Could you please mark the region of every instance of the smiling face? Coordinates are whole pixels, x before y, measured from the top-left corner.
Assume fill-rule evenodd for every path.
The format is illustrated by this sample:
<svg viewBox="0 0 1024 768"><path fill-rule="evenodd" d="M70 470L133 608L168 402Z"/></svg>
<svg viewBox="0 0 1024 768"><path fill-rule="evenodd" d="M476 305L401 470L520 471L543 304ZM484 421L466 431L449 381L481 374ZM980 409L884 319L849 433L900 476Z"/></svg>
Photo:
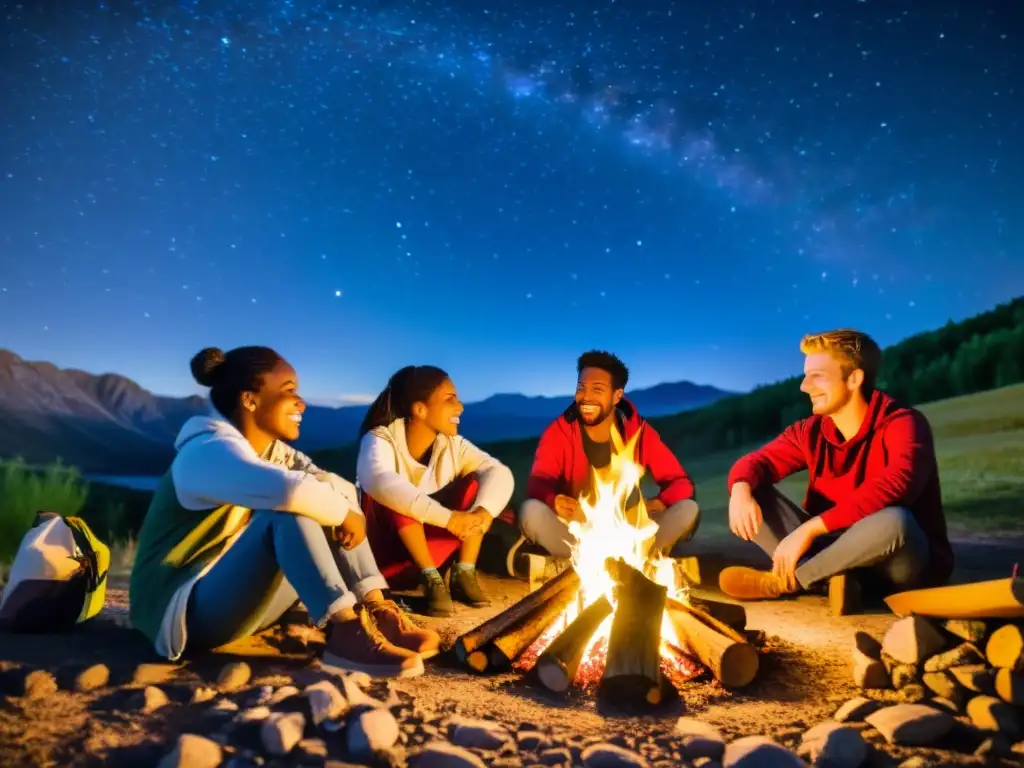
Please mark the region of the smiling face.
<svg viewBox="0 0 1024 768"><path fill-rule="evenodd" d="M835 414L848 404L854 396L858 394L863 380L863 371L857 369L845 375L842 362L828 352L817 352L805 356L804 376L800 389L810 396L813 414L824 416L829 416Z"/></svg>
<svg viewBox="0 0 1024 768"><path fill-rule="evenodd" d="M593 426L602 423L612 415L616 406L620 401L623 395L623 388L615 389L612 380L612 374L600 368L586 367L579 374L575 397L581 420L586 426Z"/></svg>
<svg viewBox="0 0 1024 768"><path fill-rule="evenodd" d="M434 432L450 436L457 435L461 416L464 408L458 397L456 389L451 380L445 379L433 391L426 400L417 402L412 405L412 417L420 421Z"/></svg>
<svg viewBox="0 0 1024 768"><path fill-rule="evenodd" d="M250 416L252 425L261 432L271 438L287 441L293 441L299 438L302 416L307 406L298 393L298 377L294 369L286 362L282 360L269 372L262 377L262 385L257 393L247 392L242 394L242 407Z"/></svg>

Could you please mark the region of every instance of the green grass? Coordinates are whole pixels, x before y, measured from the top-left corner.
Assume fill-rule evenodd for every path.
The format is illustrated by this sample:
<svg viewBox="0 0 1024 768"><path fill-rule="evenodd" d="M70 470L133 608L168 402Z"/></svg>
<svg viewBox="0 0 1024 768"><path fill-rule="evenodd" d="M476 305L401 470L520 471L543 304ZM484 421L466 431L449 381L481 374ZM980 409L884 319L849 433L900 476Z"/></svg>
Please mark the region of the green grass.
<svg viewBox="0 0 1024 768"><path fill-rule="evenodd" d="M0 515L0 562L8 562L13 556L38 511L45 510L56 512L62 515L78 515L84 507L88 493L88 486L83 482L77 469L56 463L41 470L30 468L20 460L0 461L0 504L2 508Z"/></svg>

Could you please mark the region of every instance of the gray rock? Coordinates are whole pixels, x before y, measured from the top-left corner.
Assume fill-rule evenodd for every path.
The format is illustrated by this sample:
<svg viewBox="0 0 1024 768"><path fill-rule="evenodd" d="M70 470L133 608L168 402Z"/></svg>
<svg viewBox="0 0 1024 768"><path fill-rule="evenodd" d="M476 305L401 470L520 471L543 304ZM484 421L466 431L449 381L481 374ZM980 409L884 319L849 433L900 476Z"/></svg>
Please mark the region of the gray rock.
<svg viewBox="0 0 1024 768"><path fill-rule="evenodd" d="M870 657L854 646L852 653L852 659L853 665L852 669L853 681L858 687L868 689L877 689L888 688L891 682L890 677L881 661Z"/></svg>
<svg viewBox="0 0 1024 768"><path fill-rule="evenodd" d="M229 718L236 716L239 710L238 704L229 699L219 699L207 710L206 714L211 717Z"/></svg>
<svg viewBox="0 0 1024 768"><path fill-rule="evenodd" d="M217 679L217 687L224 692L233 692L238 690L245 686L251 679L251 668L245 661L235 661L225 665L220 672Z"/></svg>
<svg viewBox="0 0 1024 768"><path fill-rule="evenodd" d="M272 713L270 709L264 705L258 705L240 712L233 720L238 723L248 723L261 722L269 718Z"/></svg>
<svg viewBox="0 0 1024 768"><path fill-rule="evenodd" d="M1016 740L1024 736L1024 723L1018 710L1011 705L995 697L983 695L979 695L971 699L967 705L967 715L975 726L984 731L995 731L1003 734L1012 740Z"/></svg>
<svg viewBox="0 0 1024 768"><path fill-rule="evenodd" d="M909 665L918 665L931 656L941 651L947 644L939 630L926 618L918 616L909 616L894 622L886 633L882 642L882 651L900 664Z"/></svg>
<svg viewBox="0 0 1024 768"><path fill-rule="evenodd" d="M152 685L146 687L142 692L140 697L136 699L139 708L144 712L148 713L153 712L165 706L170 703L169 699L162 689Z"/></svg>
<svg viewBox="0 0 1024 768"><path fill-rule="evenodd" d="M516 737L519 749L523 751L536 752L549 746L550 742L544 734L534 729L529 731L519 731Z"/></svg>
<svg viewBox="0 0 1024 768"><path fill-rule="evenodd" d="M836 712L832 718L837 722L856 722L863 721L865 717L880 708L880 703L876 701L863 697L856 697L844 703Z"/></svg>
<svg viewBox="0 0 1024 768"><path fill-rule="evenodd" d="M105 686L109 683L110 671L106 664L95 664L79 672L74 681L73 688L76 692L88 692Z"/></svg>
<svg viewBox="0 0 1024 768"><path fill-rule="evenodd" d="M449 722L450 741L457 746L491 750L500 748L510 740L510 735L505 727L493 721L478 719L468 719L458 718Z"/></svg>
<svg viewBox="0 0 1024 768"><path fill-rule="evenodd" d="M275 712L263 722L260 728L260 737L265 751L272 755L279 756L288 754L302 738L305 725L305 716L300 712L283 713Z"/></svg>
<svg viewBox="0 0 1024 768"><path fill-rule="evenodd" d="M955 720L950 713L926 705L901 703L891 706L884 707L868 716L865 721L880 732L888 743L912 746L927 746L941 738L953 727Z"/></svg>
<svg viewBox="0 0 1024 768"><path fill-rule="evenodd" d="M359 705L351 710L346 717L345 737L347 750L352 757L359 760L365 760L373 756L376 752L389 749L395 745L398 740L400 732L399 724L389 709L373 706Z"/></svg>
<svg viewBox="0 0 1024 768"><path fill-rule="evenodd" d="M286 699L300 694L299 688L292 685L285 685L275 691L264 703L269 706L273 707L279 704Z"/></svg>
<svg viewBox="0 0 1024 768"><path fill-rule="evenodd" d="M825 721L809 729L803 736L797 754L804 757L809 757L811 762L816 765L831 768L859 768L868 756L868 746L859 731L835 721Z"/></svg>
<svg viewBox="0 0 1024 768"><path fill-rule="evenodd" d="M348 709L348 703L343 695L333 683L327 680L323 680L306 687L304 694L309 704L313 724L318 725L327 720L332 720L341 716Z"/></svg>
<svg viewBox="0 0 1024 768"><path fill-rule="evenodd" d="M217 695L216 689L209 687L201 686L196 688L193 692L190 700L190 704L198 704L213 700Z"/></svg>
<svg viewBox="0 0 1024 768"><path fill-rule="evenodd" d="M428 744L410 756L408 762L409 768L486 768L484 762L475 755L467 750L443 741L435 741Z"/></svg>
<svg viewBox="0 0 1024 768"><path fill-rule="evenodd" d="M366 694L364 687L361 684L361 673L352 673L343 677L341 681L342 686L341 690L349 705L353 707L358 706L368 706L383 707L384 703Z"/></svg>
<svg viewBox="0 0 1024 768"><path fill-rule="evenodd" d="M176 665L152 663L144 663L138 665L134 671L132 681L133 685L154 685L168 682L175 677L179 669Z"/></svg>
<svg viewBox="0 0 1024 768"><path fill-rule="evenodd" d="M806 768L805 762L792 752L765 736L753 735L740 738L731 742L726 747L722 763L723 768Z"/></svg>
<svg viewBox="0 0 1024 768"><path fill-rule="evenodd" d="M719 730L707 723L697 719L688 717L680 717L677 721L675 727L675 733L679 738L684 758L690 762L700 758L709 758L716 761L721 760L725 747L725 739Z"/></svg>
<svg viewBox="0 0 1024 768"><path fill-rule="evenodd" d="M647 768L648 762L639 754L626 748L607 743L598 743L585 748L581 754L582 763L587 768Z"/></svg>
<svg viewBox="0 0 1024 768"><path fill-rule="evenodd" d="M157 768L216 768L220 765L223 758L223 754L221 746L210 739L192 734L183 734L178 737L174 749L162 758Z"/></svg>
<svg viewBox="0 0 1024 768"><path fill-rule="evenodd" d="M561 747L544 750L538 756L538 764L548 766L560 766L571 765L573 762L573 754L568 748Z"/></svg>

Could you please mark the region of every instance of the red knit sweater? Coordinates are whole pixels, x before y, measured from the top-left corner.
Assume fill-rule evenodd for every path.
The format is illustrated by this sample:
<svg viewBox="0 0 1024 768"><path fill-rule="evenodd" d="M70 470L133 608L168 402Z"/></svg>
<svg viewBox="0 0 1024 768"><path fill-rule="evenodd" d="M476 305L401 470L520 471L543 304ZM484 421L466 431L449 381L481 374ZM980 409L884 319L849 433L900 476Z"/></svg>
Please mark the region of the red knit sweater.
<svg viewBox="0 0 1024 768"><path fill-rule="evenodd" d="M808 513L819 516L828 531L844 529L861 519L890 506L904 507L910 511L928 538L931 546L930 574L936 581L946 581L952 572L954 559L948 538L933 440L930 426L923 414L911 408L901 406L883 392L876 390L869 401L867 414L857 434L847 441L842 438L830 417L813 416L795 423L764 447L743 457L733 466L728 479L729 493L736 482L745 481L755 488L764 484L775 484L790 474L806 469L810 472L804 507Z"/></svg>

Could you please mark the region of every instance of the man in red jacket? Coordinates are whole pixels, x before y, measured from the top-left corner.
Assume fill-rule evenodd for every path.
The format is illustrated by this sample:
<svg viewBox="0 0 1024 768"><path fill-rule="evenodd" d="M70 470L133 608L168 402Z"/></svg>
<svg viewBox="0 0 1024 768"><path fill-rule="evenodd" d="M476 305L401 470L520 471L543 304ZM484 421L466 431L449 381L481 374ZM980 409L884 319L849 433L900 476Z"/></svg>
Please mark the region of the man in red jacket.
<svg viewBox="0 0 1024 768"><path fill-rule="evenodd" d="M609 465L612 451L611 429L614 424L624 442L639 432L634 459L660 489L655 498L644 500L648 515L659 527L652 547L667 552L679 541L690 538L698 526L699 510L694 497L694 485L676 458L651 425L641 418L636 409L623 395L629 370L615 355L601 351L591 351L582 355L577 361L578 379L574 403L541 435L527 485L527 499L519 509L519 524L525 537L557 558L569 558L576 540L567 527L570 521L582 522L584 518L578 498L591 492L592 468L601 469ZM625 504L631 509L639 500L640 490L638 486Z"/></svg>
<svg viewBox="0 0 1024 768"><path fill-rule="evenodd" d="M802 391L810 397L813 415L792 425L764 447L743 457L733 466L728 479L730 528L736 535L761 547L774 560L771 572L735 566L722 571L719 584L724 593L740 599L774 598L828 583L831 610L837 616L854 611L861 584L850 572L861 574L890 591L941 584L951 576L954 561L946 527L932 433L926 418L918 411L900 405L874 386L883 355L877 344L863 332L845 329L805 336L800 345L805 357ZM773 487L784 477L806 469L810 475L802 509Z"/></svg>

